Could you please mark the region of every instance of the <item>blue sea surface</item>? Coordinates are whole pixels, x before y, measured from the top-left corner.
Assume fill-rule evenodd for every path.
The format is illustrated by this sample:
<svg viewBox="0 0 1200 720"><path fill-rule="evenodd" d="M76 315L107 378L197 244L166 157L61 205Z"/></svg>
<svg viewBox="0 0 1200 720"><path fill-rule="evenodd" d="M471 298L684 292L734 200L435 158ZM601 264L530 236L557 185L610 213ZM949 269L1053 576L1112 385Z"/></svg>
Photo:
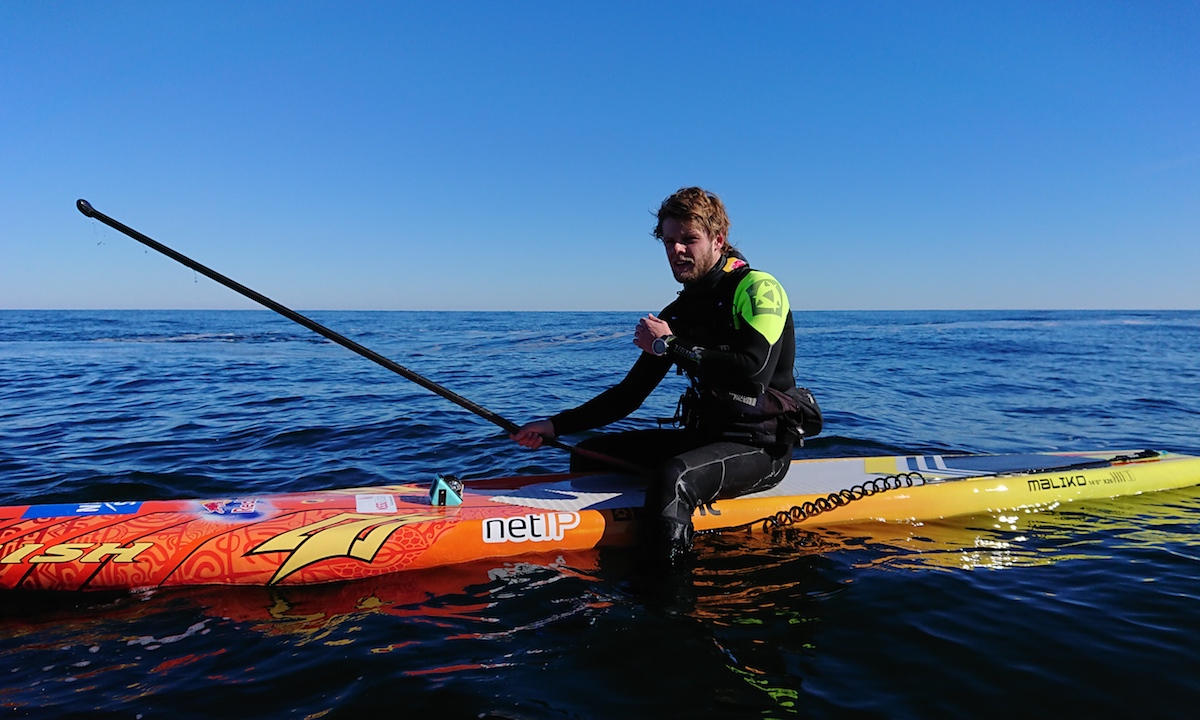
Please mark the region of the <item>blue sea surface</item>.
<svg viewBox="0 0 1200 720"><path fill-rule="evenodd" d="M665 576L645 573L634 550L541 555L313 588L204 588L150 594L0 595L0 704L6 717L241 718L352 718L376 711L408 717L483 718L721 717L726 718L1132 717L1191 718L1200 701L1200 487L1002 516L988 514L909 526L885 525L699 537L694 569ZM569 458L561 450L522 451L498 427L268 311L0 311L0 505L246 495L427 480L442 472L470 478L566 470ZM797 376L822 402L827 429L796 455L821 456L1152 448L1200 455L1200 313L1196 312L796 312ZM638 313L316 312L314 319L519 424L577 404L620 380L637 355L629 339ZM683 379L672 375L642 409L616 427L651 427L672 413Z"/></svg>

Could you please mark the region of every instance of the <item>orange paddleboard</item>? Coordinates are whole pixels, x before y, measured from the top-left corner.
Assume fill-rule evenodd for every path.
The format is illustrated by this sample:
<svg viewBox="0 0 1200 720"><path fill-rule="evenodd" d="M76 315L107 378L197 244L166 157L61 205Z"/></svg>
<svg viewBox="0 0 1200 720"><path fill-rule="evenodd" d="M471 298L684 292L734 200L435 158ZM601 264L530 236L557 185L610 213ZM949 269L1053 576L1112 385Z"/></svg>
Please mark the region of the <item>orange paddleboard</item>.
<svg viewBox="0 0 1200 720"><path fill-rule="evenodd" d="M552 553L634 543L643 490L638 478L609 474L508 477L467 482L461 505L436 505L425 483L287 494L202 499L8 506L0 508L0 588L30 590L113 590L205 585L303 585L343 581L486 559ZM1170 453L1108 452L1019 455L908 456L796 460L781 484L766 492L716 502L698 509L694 519L697 530L789 524L820 525L871 522L912 522L968 514L1009 511L1200 484L1200 458Z"/></svg>

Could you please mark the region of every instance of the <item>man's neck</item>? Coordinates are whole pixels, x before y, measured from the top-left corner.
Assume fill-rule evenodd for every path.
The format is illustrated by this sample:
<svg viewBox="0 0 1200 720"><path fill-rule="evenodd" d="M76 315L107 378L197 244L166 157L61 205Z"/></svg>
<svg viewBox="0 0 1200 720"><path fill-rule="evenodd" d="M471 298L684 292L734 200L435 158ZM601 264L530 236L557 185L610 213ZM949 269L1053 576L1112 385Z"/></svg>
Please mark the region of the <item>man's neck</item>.
<svg viewBox="0 0 1200 720"><path fill-rule="evenodd" d="M711 269L695 281L684 283L681 292L691 292L700 291L714 287L724 274L724 268L728 259L728 255L721 255Z"/></svg>

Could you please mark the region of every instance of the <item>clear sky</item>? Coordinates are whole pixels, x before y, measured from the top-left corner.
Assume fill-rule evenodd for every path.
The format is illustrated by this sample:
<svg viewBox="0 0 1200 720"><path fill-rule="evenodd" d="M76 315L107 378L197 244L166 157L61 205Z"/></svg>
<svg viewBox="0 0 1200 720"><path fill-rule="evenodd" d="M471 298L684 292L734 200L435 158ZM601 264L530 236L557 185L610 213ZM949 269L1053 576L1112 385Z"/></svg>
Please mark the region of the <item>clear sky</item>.
<svg viewBox="0 0 1200 720"><path fill-rule="evenodd" d="M97 209L296 309L659 309L677 290L651 230L653 209L674 189L696 183L722 195L733 219L732 237L755 265L779 277L797 309L1200 308L1200 1L756 2L13 2L0 3L0 308L242 308L252 303L76 212L74 201L86 197Z"/></svg>

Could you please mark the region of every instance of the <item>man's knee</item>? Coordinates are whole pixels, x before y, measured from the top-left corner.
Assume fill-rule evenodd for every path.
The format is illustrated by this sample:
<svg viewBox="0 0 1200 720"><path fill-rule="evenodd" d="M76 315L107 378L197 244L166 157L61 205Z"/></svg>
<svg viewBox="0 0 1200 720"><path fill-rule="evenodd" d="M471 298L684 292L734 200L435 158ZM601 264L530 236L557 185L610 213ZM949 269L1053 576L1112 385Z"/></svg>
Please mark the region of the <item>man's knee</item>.
<svg viewBox="0 0 1200 720"><path fill-rule="evenodd" d="M648 508L660 514L669 506L680 519L688 518L700 504L714 500L720 490L722 472L713 472L711 467L696 468L689 465L684 458L674 457L664 462L660 467L655 479L653 496L648 494Z"/></svg>

